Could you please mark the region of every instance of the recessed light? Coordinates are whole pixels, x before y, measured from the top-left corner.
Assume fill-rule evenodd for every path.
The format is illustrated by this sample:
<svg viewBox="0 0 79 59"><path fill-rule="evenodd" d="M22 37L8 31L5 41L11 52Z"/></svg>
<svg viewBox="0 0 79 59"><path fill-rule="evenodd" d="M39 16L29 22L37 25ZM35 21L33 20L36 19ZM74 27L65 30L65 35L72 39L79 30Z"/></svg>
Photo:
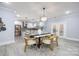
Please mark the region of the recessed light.
<svg viewBox="0 0 79 59"><path fill-rule="evenodd" d="M70 11L66 11L65 14L70 14Z"/></svg>
<svg viewBox="0 0 79 59"><path fill-rule="evenodd" d="M18 14L15 16L20 17L20 15Z"/></svg>
<svg viewBox="0 0 79 59"><path fill-rule="evenodd" d="M11 3L9 2L3 2L9 4Z"/></svg>

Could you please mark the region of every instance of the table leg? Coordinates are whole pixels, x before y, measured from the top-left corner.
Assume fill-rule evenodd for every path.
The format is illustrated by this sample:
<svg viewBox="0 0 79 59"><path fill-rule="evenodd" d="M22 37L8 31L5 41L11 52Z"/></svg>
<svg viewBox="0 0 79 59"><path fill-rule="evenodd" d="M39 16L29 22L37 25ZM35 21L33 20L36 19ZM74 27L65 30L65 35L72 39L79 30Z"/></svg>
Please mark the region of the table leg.
<svg viewBox="0 0 79 59"><path fill-rule="evenodd" d="M39 36L38 41L39 39L38 43L38 47L39 49L41 44L40 43L41 39L40 41L41 38Z"/></svg>

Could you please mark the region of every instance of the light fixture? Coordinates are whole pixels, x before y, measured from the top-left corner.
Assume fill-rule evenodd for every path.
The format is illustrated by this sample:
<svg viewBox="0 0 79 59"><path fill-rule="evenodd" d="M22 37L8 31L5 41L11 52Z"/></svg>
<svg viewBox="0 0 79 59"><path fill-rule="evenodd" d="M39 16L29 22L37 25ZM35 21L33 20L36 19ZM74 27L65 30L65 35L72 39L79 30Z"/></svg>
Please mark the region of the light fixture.
<svg viewBox="0 0 79 59"><path fill-rule="evenodd" d="M33 28L33 24L32 23L28 23L27 26L27 28Z"/></svg>
<svg viewBox="0 0 79 59"><path fill-rule="evenodd" d="M37 25L35 22L33 26L36 27Z"/></svg>
<svg viewBox="0 0 79 59"><path fill-rule="evenodd" d="M41 22L39 24L40 27L44 26L44 24L45 23Z"/></svg>
<svg viewBox="0 0 79 59"><path fill-rule="evenodd" d="M66 11L65 14L70 14L70 11Z"/></svg>
<svg viewBox="0 0 79 59"><path fill-rule="evenodd" d="M41 21L47 21L47 17L43 16L42 18L41 16Z"/></svg>
<svg viewBox="0 0 79 59"><path fill-rule="evenodd" d="M43 16L41 17L41 21L45 21L44 22L48 19L47 18L45 14L45 8L43 8Z"/></svg>
<svg viewBox="0 0 79 59"><path fill-rule="evenodd" d="M20 17L20 15L18 14L15 16Z"/></svg>
<svg viewBox="0 0 79 59"><path fill-rule="evenodd" d="M42 30L40 29L38 29L38 34L42 34Z"/></svg>
<svg viewBox="0 0 79 59"><path fill-rule="evenodd" d="M19 21L15 21L14 24L17 25L21 25L21 22Z"/></svg>
<svg viewBox="0 0 79 59"><path fill-rule="evenodd" d="M11 3L9 2L3 2L9 4Z"/></svg>

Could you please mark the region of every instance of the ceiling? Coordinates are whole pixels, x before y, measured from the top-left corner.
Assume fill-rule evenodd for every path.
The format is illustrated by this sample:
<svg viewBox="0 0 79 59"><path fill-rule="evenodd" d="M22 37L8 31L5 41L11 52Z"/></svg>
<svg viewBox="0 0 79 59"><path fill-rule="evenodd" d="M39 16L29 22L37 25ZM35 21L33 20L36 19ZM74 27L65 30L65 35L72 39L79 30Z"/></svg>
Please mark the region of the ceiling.
<svg viewBox="0 0 79 59"><path fill-rule="evenodd" d="M79 3L77 2L11 2L10 4L6 4L7 7L10 8L14 9L16 12L16 14L18 14L23 17L26 17L32 19L40 18L41 15L42 17L42 8L45 7L46 9L46 16L50 18L52 17L56 17L65 15L65 11L69 10L70 11L73 13L78 12L79 12Z"/></svg>

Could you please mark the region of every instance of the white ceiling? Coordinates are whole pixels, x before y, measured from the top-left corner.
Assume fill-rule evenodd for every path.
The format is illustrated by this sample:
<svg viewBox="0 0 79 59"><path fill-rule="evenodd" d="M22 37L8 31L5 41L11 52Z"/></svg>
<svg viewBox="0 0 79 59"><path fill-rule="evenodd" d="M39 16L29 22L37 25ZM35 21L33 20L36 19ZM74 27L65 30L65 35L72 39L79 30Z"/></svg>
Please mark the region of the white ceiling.
<svg viewBox="0 0 79 59"><path fill-rule="evenodd" d="M23 17L27 17L32 19L39 18L41 15L42 17L42 8L45 7L46 9L46 16L49 17L54 17L61 16L65 15L65 11L69 10L70 11L73 13L75 12L79 12L79 3L77 2L72 2L74 3L70 2L11 2L10 4L6 4L6 6L15 10L16 12L16 14L18 14L22 16Z"/></svg>

